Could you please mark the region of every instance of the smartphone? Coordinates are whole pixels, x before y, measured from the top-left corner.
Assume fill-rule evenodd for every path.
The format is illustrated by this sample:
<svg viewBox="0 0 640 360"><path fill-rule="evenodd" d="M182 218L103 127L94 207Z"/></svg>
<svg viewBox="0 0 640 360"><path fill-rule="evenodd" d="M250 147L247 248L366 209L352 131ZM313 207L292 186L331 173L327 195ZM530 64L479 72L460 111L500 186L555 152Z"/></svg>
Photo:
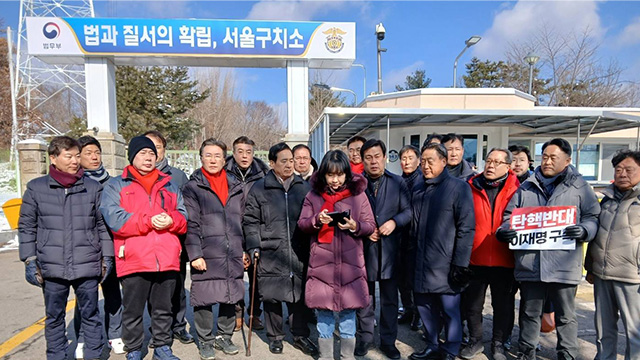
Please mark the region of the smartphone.
<svg viewBox="0 0 640 360"><path fill-rule="evenodd" d="M341 212L336 211L327 213L327 215L331 217L332 221L327 225L331 226L337 226L338 223L342 224L346 224L346 219L350 217L350 210L346 210Z"/></svg>

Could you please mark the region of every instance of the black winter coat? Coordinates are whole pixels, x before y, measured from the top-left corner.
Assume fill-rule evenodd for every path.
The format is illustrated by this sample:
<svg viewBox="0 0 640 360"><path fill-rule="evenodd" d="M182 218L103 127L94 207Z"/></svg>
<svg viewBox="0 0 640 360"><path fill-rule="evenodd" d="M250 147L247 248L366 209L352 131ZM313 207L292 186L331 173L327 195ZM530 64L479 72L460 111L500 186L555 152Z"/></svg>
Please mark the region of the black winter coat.
<svg viewBox="0 0 640 360"><path fill-rule="evenodd" d="M88 277L100 277L102 272L101 265L103 256L114 256L113 242L108 232L99 209L103 185L86 177L81 178L69 188L65 188L48 175L30 181L24 194L19 219L19 254L22 261L36 255L44 278L55 278L70 280Z"/></svg>
<svg viewBox="0 0 640 360"><path fill-rule="evenodd" d="M220 303L230 304L235 303L244 298L244 283L242 213L242 184L227 172L228 192L227 202L224 206L217 195L211 188L201 169L197 169L192 175L190 180L183 189L183 197L185 206L188 212L188 227L186 236L185 247L190 262L202 257L206 262L207 270L201 271L191 268L191 306L204 306Z"/></svg>
<svg viewBox="0 0 640 360"><path fill-rule="evenodd" d="M293 303L301 300L304 293L303 281L306 277L306 269L308 262L310 250L310 243L309 236L301 231L297 224L305 197L310 190L310 185L296 174L287 193L271 170L264 178L257 181L250 190L246 201L243 222L246 245L247 249L261 248L261 254L257 268L257 275L261 300L272 302L284 301Z"/></svg>
<svg viewBox="0 0 640 360"><path fill-rule="evenodd" d="M399 262L401 245L404 227L410 224L411 218L411 199L409 190L404 180L399 176L385 170L376 197L371 191L368 186L365 192L372 208L376 223L378 228L392 218L396 224L395 230L388 236L382 236L379 241L373 242L368 238L364 239L364 250L368 281L373 281L391 279L395 276Z"/></svg>
<svg viewBox="0 0 640 360"><path fill-rule="evenodd" d="M239 169L232 155L226 158L225 170L236 178L243 186L243 192L245 201L249 191L256 181L263 178L271 169L261 160L257 158L254 158L250 166L249 172L247 174L243 174Z"/></svg>
<svg viewBox="0 0 640 360"><path fill-rule="evenodd" d="M449 294L460 293L463 289L450 284L448 276L452 264L462 267L468 267L475 233L475 219L473 198L471 190L468 184L462 180L452 177L445 168L437 178L425 180L413 195L412 204L413 213L412 234L416 241L412 250L415 254L415 262L413 287L414 293L428 293Z"/></svg>

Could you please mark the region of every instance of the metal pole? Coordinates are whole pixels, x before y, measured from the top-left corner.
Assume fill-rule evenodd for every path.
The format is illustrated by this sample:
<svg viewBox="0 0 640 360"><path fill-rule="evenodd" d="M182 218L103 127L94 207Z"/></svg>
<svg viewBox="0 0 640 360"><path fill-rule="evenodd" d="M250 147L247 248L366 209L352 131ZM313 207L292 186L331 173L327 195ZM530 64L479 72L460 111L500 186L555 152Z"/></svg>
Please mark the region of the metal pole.
<svg viewBox="0 0 640 360"><path fill-rule="evenodd" d="M367 92L366 85L366 69L364 65L363 64L359 64L355 63L351 65L354 66L360 67L362 68L364 72L363 91L363 100L366 99L367 95L366 90Z"/></svg>
<svg viewBox="0 0 640 360"><path fill-rule="evenodd" d="M453 88L456 88L457 86L457 66L459 58L462 56L469 46L465 46L465 47L459 54L456 58L454 62L453 75Z"/></svg>
<svg viewBox="0 0 640 360"><path fill-rule="evenodd" d="M15 165L16 175L16 181L17 191L20 196L22 195L21 179L20 170L19 155L17 150L18 136L17 101L17 89L15 85L16 77L14 80L14 74L13 59L12 55L13 51L13 46L12 42L13 38L11 27L7 27L8 60L10 83L10 91L12 99L12 131L10 155L10 161Z"/></svg>
<svg viewBox="0 0 640 360"><path fill-rule="evenodd" d="M387 115L387 127L386 142L387 152L386 154L387 162L389 162L389 156L390 142L389 144L390 138L390 117L391 116Z"/></svg>
<svg viewBox="0 0 640 360"><path fill-rule="evenodd" d="M637 128L637 132L636 145L636 150L637 152L640 148L640 124Z"/></svg>
<svg viewBox="0 0 640 360"><path fill-rule="evenodd" d="M533 71L533 64L529 64L530 69L529 74L529 89L528 93L531 95L532 95Z"/></svg>
<svg viewBox="0 0 640 360"><path fill-rule="evenodd" d="M378 81L378 89L377 94L382 94L382 85L381 64L381 49L380 44L381 46L381 42L378 38L377 43L377 61Z"/></svg>
<svg viewBox="0 0 640 360"><path fill-rule="evenodd" d="M580 147L579 149L580 143L580 130L581 120L582 119L578 118L577 129L576 149L576 161L575 163L578 170L579 173Z"/></svg>

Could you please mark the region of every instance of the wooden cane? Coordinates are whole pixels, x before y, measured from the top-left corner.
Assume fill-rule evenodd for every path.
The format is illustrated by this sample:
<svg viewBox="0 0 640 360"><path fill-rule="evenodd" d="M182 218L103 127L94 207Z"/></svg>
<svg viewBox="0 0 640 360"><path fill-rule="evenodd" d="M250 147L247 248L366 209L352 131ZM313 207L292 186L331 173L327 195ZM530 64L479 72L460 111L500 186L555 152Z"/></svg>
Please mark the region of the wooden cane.
<svg viewBox="0 0 640 360"><path fill-rule="evenodd" d="M254 301L256 282L256 275L258 267L259 256L254 255L254 269L252 277L252 284L250 302L251 302L250 307L249 327L248 330L249 331L247 344L247 348L245 356L251 356L251 345L252 329L253 321L254 305L255 301Z"/></svg>

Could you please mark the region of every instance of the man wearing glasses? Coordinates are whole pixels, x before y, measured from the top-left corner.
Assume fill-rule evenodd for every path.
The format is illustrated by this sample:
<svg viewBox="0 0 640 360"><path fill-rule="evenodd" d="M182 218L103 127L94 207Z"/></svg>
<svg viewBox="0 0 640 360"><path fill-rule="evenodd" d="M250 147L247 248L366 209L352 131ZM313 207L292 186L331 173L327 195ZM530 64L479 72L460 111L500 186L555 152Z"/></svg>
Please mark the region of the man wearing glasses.
<svg viewBox="0 0 640 360"><path fill-rule="evenodd" d="M467 320L471 341L460 351L460 357L470 360L484 351L483 343L482 314L487 288L490 287L493 316L493 333L491 345L491 352L494 360L506 360L504 342L509 338L514 318L514 294L513 288L515 281L513 273L514 263L513 255L507 243L498 242L495 234L502 221L504 210L519 186L518 178L510 168L512 161L512 154L508 149L493 148L487 155L484 172L473 177L468 182L471 187L474 203L476 229L469 267L473 271L473 276L468 287L462 294L462 310Z"/></svg>

